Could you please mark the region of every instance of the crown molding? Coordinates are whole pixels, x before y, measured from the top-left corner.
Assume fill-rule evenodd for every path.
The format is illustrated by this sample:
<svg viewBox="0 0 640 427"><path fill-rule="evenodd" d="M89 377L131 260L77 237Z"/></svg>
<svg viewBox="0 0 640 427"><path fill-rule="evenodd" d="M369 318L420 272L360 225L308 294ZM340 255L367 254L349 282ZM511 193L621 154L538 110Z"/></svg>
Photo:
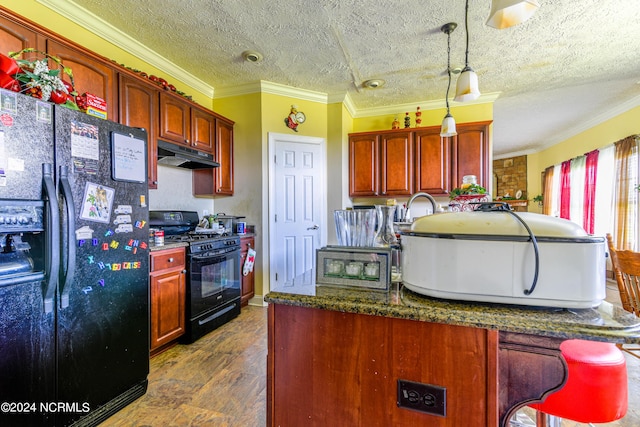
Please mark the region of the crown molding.
<svg viewBox="0 0 640 427"><path fill-rule="evenodd" d="M108 23L99 17L70 0L37 0L35 1L65 17L89 31L149 64L164 72L168 75L188 85L208 97L213 98L214 91L213 87L174 64L157 53Z"/></svg>
<svg viewBox="0 0 640 427"><path fill-rule="evenodd" d="M302 89L262 80L246 84L229 87L216 89L216 99L228 97L246 95L256 93L267 93L304 100L326 104L327 102L327 94L325 93Z"/></svg>
<svg viewBox="0 0 640 427"><path fill-rule="evenodd" d="M575 126L553 136L553 138L549 138L545 143L540 145L537 151L541 151L561 142L569 139L598 125L603 123L640 105L640 95L639 95L619 104L613 108Z"/></svg>

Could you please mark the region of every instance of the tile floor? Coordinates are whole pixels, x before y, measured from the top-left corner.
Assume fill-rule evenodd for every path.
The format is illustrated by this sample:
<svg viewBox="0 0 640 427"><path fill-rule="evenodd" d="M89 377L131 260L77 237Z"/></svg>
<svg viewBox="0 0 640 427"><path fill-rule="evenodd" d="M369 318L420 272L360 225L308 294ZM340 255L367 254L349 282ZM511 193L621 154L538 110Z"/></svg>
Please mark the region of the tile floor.
<svg viewBox="0 0 640 427"><path fill-rule="evenodd" d="M243 309L241 315L228 324L224 325L191 345L178 345L151 359L151 365L148 390L146 394L104 422L101 427L153 427L157 426L176 427L264 427L266 423L266 365L267 339L266 326L267 308L249 306ZM629 411L622 420L596 426L619 427L629 427L640 426L640 359L627 355L629 382ZM561 427L580 427L589 425L564 420ZM618 293L612 286L608 291L608 299L615 303Z"/></svg>

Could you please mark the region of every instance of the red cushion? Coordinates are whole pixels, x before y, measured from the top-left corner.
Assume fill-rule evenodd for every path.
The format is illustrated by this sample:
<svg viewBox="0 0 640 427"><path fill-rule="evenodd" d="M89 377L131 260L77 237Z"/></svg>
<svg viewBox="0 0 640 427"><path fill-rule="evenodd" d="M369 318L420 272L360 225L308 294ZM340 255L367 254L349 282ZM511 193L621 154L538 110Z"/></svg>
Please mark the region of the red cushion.
<svg viewBox="0 0 640 427"><path fill-rule="evenodd" d="M581 340L567 340L562 343L560 348L568 366L568 378L564 387L558 391L549 395L543 403L529 405L533 408L554 416L584 423L606 423L622 418L626 414L628 402L627 372L625 359L622 353L614 344Z"/></svg>

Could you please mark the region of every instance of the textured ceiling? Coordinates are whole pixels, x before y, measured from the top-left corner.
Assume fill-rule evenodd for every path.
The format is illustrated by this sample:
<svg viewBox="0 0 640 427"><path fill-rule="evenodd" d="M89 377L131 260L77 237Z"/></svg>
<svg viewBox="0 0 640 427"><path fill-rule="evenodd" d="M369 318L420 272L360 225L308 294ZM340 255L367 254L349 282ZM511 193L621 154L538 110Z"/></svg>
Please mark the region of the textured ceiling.
<svg viewBox="0 0 640 427"><path fill-rule="evenodd" d="M464 66L464 0L349 0L269 0L120 0L115 3L102 0L57 0L89 11L218 91L261 80L337 96L349 93L356 110L420 102L444 100L446 85L446 37L439 28L447 22L458 22L458 27L451 36L452 68ZM490 0L469 0L470 64L479 75L480 89L484 94L500 93L494 105L494 156L536 151L596 123L608 113L640 104L640 8L638 0L540 0L541 6L533 18L521 25L501 31L484 25L490 9ZM261 63L248 63L241 58L244 50L256 50L265 56ZM385 79L386 85L374 90L362 88L362 82L368 79Z"/></svg>

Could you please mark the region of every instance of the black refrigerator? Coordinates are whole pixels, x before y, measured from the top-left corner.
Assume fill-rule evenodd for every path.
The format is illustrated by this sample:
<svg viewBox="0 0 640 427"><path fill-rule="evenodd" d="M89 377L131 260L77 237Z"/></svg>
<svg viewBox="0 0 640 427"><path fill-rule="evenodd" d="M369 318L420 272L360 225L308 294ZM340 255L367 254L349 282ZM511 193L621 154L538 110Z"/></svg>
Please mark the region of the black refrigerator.
<svg viewBox="0 0 640 427"><path fill-rule="evenodd" d="M0 426L94 426L145 393L149 368L149 260L148 246L147 136L144 130L128 127L12 92L0 90Z"/></svg>

